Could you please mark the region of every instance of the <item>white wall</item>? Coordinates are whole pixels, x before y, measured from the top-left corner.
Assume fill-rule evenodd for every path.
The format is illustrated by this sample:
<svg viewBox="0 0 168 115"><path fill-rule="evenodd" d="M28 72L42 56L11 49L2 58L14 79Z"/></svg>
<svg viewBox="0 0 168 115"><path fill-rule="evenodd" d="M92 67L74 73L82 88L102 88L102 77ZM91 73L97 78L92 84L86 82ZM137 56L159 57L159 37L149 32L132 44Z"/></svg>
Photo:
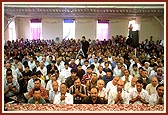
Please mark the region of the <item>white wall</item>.
<svg viewBox="0 0 168 115"><path fill-rule="evenodd" d="M16 39L19 38L20 38L18 34L19 34L19 29L18 31L19 25L19 19L17 18L15 18L15 23L16 35Z"/></svg>
<svg viewBox="0 0 168 115"><path fill-rule="evenodd" d="M60 41L63 37L63 19L59 19L49 18L43 18L42 21L42 33L43 39L47 40L45 39L51 39L55 40L56 37L59 37L60 39Z"/></svg>
<svg viewBox="0 0 168 115"><path fill-rule="evenodd" d="M18 25L16 25L18 29L18 37L21 38L27 39L30 38L30 19L28 18L19 18L18 21Z"/></svg>
<svg viewBox="0 0 168 115"><path fill-rule="evenodd" d="M76 21L76 25L75 26L76 32L75 33L76 39L81 39L83 35L84 36L88 39L90 38L91 40L96 39L96 23L97 23L95 19L75 19Z"/></svg>
<svg viewBox="0 0 168 115"><path fill-rule="evenodd" d="M114 18L116 19L110 19L109 25L110 31L109 35L110 39L112 35L113 36L115 37L117 35L123 35L125 37L129 36L128 35L128 26L129 20L125 18L126 19L118 19Z"/></svg>
<svg viewBox="0 0 168 115"><path fill-rule="evenodd" d="M145 40L146 39L150 39L150 36L153 36L153 40L155 41L159 39L159 40L163 40L164 38L164 30L162 26L160 24L155 18L151 17L151 18L149 17L147 18L141 18L141 29L139 33L140 35L140 42Z"/></svg>
<svg viewBox="0 0 168 115"><path fill-rule="evenodd" d="M6 41L11 40L9 37L9 26L11 23L11 21L10 21L8 25L8 20L9 20L11 19L4 18L4 38ZM18 37L18 24L19 26L18 22L18 18L16 18L12 20L12 22L13 20L15 24L16 38L11 39L13 40L16 40Z"/></svg>
<svg viewBox="0 0 168 115"><path fill-rule="evenodd" d="M151 36L153 36L153 40L162 39L164 38L164 29L156 19L152 17L148 17L144 18L138 18L138 22L141 26L140 25L139 38L140 42L143 41ZM45 18L43 19L42 20L42 31L43 39L54 39L57 37L63 38L63 19ZM81 39L82 35L86 36L87 39L96 39L96 28L97 20L95 19L75 19L76 21L76 31L75 33L76 39ZM116 19L110 19L109 26L110 30L109 31L109 36L111 39L111 36L122 35L126 37L128 36L128 25L129 19L118 19L114 18ZM28 18L18 18L16 21L16 30L18 30L16 34L17 37L27 39L25 38L30 38L30 28L29 23L30 19ZM5 39L7 39L7 36L5 36Z"/></svg>
<svg viewBox="0 0 168 115"><path fill-rule="evenodd" d="M9 31L8 28L6 28L8 23L8 19L4 18L4 38L6 41L9 40ZM6 28L6 29L5 28Z"/></svg>

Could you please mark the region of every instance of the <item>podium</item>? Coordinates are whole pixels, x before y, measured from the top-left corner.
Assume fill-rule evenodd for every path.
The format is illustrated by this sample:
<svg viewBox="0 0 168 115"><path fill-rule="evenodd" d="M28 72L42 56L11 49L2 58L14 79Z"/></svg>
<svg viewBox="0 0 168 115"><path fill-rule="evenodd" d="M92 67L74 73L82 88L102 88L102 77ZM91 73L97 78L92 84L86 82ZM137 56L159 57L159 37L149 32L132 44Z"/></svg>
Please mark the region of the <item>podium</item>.
<svg viewBox="0 0 168 115"><path fill-rule="evenodd" d="M132 43L130 45L135 48L137 48L137 47L139 44L139 31L138 30L136 31L129 31L129 35L132 40Z"/></svg>

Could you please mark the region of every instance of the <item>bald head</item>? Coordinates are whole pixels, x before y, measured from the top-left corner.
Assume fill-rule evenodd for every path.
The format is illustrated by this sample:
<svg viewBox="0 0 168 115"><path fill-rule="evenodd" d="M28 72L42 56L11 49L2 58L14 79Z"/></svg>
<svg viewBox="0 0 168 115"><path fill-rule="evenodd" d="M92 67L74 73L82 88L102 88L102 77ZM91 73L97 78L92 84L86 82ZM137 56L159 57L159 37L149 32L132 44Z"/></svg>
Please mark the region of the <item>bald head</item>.
<svg viewBox="0 0 168 115"><path fill-rule="evenodd" d="M131 81L131 84L134 88L136 84L137 79L138 81L137 77L133 77Z"/></svg>
<svg viewBox="0 0 168 115"><path fill-rule="evenodd" d="M124 81L120 79L117 83L117 91L122 91L122 90L124 86Z"/></svg>
<svg viewBox="0 0 168 115"><path fill-rule="evenodd" d="M113 81L112 81L114 86L117 85L118 79L119 81L119 76L115 76L113 79Z"/></svg>
<svg viewBox="0 0 168 115"><path fill-rule="evenodd" d="M97 86L99 90L102 90L104 86L104 80L101 79L97 81Z"/></svg>

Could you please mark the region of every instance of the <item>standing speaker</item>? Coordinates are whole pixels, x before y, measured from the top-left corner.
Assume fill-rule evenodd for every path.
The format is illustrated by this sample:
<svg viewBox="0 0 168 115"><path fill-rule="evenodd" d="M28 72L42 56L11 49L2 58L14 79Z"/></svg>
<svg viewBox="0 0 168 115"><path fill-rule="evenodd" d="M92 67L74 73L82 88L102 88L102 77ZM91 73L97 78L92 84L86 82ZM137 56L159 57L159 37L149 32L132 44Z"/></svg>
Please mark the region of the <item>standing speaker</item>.
<svg viewBox="0 0 168 115"><path fill-rule="evenodd" d="M131 45L132 47L137 48L137 47L139 44L139 31L130 31L129 34L130 38L132 38L132 42Z"/></svg>

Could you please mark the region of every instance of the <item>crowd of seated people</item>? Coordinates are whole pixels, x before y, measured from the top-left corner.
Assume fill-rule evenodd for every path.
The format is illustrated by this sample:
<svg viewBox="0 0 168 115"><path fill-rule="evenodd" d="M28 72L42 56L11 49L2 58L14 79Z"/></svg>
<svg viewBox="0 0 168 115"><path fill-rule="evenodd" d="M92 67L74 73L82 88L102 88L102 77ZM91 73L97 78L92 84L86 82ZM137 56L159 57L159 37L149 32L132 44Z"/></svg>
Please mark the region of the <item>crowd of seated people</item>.
<svg viewBox="0 0 168 115"><path fill-rule="evenodd" d="M7 41L4 47L4 77L4 102L7 103L11 102L16 103L29 103L33 104L37 103L41 104L45 103L56 104L153 104L165 104L164 95L164 47L161 45L159 40L155 42L151 40L150 41L146 40L138 44L136 50L136 54L134 48L130 46L124 41L120 42L116 38L112 37L111 39L102 41L96 40L90 40L88 49L87 50L87 56L78 51L81 49L81 41L80 39L76 41L73 39L61 41L61 43L57 43L53 40L25 40Z"/></svg>

